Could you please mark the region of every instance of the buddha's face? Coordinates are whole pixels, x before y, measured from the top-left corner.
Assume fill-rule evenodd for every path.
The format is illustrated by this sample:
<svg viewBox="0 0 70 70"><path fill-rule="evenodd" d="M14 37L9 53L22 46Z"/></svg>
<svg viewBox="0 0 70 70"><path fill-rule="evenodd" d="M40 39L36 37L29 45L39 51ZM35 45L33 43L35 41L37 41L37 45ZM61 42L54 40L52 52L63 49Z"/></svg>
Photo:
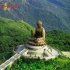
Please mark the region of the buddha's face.
<svg viewBox="0 0 70 70"><path fill-rule="evenodd" d="M39 29L40 28L43 26L40 24L37 25Z"/></svg>
<svg viewBox="0 0 70 70"><path fill-rule="evenodd" d="M41 28L42 26L42 22L38 22L37 24L38 28Z"/></svg>

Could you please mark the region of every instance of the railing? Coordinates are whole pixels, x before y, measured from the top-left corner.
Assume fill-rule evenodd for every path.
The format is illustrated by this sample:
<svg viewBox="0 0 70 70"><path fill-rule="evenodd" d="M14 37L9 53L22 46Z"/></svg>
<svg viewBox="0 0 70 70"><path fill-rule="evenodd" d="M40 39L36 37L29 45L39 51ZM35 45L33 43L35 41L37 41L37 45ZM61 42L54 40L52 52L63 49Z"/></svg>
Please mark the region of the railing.
<svg viewBox="0 0 70 70"><path fill-rule="evenodd" d="M0 66L0 70L4 70L6 67L10 65L11 66L14 61L21 57L21 56L26 54L28 50L27 49L23 49L23 50L18 53L17 53L9 59L2 64Z"/></svg>

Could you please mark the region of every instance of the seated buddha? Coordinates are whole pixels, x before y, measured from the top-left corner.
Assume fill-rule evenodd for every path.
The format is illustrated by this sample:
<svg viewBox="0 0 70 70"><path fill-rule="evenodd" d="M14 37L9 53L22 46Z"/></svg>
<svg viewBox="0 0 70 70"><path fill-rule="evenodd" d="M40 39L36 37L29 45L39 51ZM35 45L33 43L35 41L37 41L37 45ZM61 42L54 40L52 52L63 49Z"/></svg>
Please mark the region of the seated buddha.
<svg viewBox="0 0 70 70"><path fill-rule="evenodd" d="M45 41L45 30L42 26L42 22L40 21L37 22L37 27L35 31L35 34L31 29L31 38L30 38L28 43L32 45L42 45L46 44Z"/></svg>

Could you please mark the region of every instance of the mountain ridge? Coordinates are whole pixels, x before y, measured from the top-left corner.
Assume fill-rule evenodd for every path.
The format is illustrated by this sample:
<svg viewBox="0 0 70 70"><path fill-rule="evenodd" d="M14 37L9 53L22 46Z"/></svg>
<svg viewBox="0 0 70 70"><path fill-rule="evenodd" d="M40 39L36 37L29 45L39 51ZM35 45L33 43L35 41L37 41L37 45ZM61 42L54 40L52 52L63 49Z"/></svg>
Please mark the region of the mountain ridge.
<svg viewBox="0 0 70 70"><path fill-rule="evenodd" d="M5 11L2 9L0 9L1 11L0 12L0 16L3 17L12 19L17 20L23 20L27 22L33 26L37 27L35 25L35 23L39 20L41 20L42 21L44 26L46 30L56 30L54 29L59 30L64 30L68 32L70 32L70 26L69 28L70 24L70 19L69 21L70 17L69 12L68 10L70 10L66 8L68 7L61 7L52 3L51 4L48 0L23 0L25 1L21 0L20 1L16 0L9 0L11 1L6 0L2 0L1 2L0 0L0 5L2 2L2 4L6 2L9 4L16 4L20 7L17 9L9 9L6 11ZM60 2L66 6L68 6L62 2L64 1L57 0L55 0ZM30 2L32 1L32 3Z"/></svg>

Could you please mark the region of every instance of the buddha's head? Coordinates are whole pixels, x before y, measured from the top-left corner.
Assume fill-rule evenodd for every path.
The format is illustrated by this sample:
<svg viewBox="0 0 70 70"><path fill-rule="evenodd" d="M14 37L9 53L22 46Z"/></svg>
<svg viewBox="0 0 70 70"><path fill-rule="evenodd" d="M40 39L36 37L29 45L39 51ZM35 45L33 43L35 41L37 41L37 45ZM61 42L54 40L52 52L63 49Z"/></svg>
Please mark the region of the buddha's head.
<svg viewBox="0 0 70 70"><path fill-rule="evenodd" d="M38 28L41 28L42 27L42 23L43 22L39 21L37 23Z"/></svg>

